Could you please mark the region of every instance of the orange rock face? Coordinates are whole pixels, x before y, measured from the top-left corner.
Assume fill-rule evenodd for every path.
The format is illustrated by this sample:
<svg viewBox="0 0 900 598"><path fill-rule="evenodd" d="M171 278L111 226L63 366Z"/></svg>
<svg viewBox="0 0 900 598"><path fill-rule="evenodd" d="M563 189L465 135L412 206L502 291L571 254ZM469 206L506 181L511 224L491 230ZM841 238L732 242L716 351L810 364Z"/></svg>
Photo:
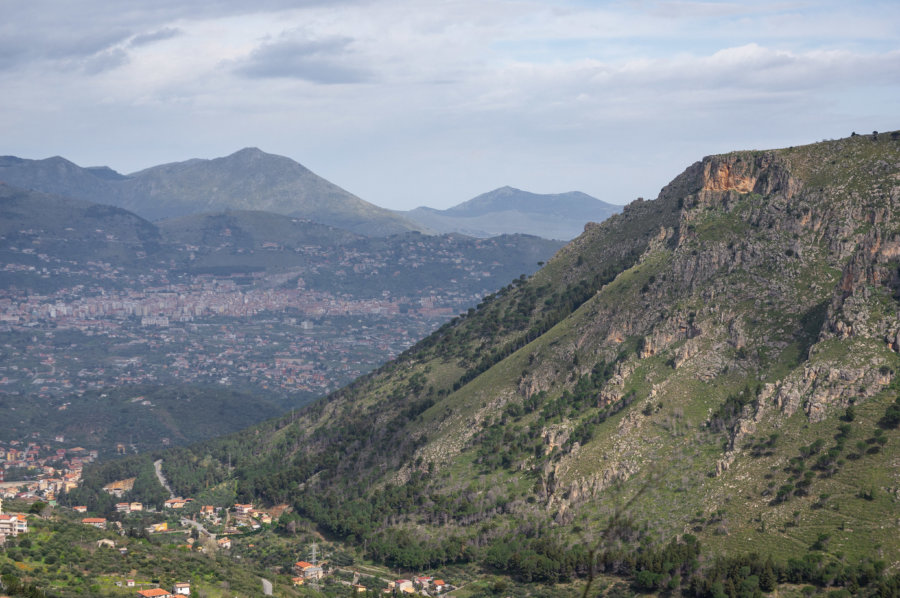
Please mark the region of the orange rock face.
<svg viewBox="0 0 900 598"><path fill-rule="evenodd" d="M736 172L731 163L719 161L705 163L703 178L703 190L710 191L728 191L732 190L742 193L747 193L752 191L756 182L753 178Z"/></svg>

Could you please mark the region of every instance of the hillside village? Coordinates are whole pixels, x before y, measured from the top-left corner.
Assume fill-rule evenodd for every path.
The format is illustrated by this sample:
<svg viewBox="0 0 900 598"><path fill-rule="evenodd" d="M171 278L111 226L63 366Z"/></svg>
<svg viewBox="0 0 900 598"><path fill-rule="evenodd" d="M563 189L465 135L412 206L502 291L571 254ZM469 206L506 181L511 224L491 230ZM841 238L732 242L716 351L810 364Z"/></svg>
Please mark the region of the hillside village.
<svg viewBox="0 0 900 598"><path fill-rule="evenodd" d="M85 464L95 462L99 453L95 450L88 450L81 447L61 447L63 439L58 437L53 442L19 441L0 442L0 497L9 499L42 500L49 502L55 501L60 493L69 491L77 487L81 478L82 469Z"/></svg>
<svg viewBox="0 0 900 598"><path fill-rule="evenodd" d="M72 512L81 525L124 537L136 521L150 522L142 531L148 536L185 538L183 547L186 551L212 555L235 548L237 540L273 527L285 509L284 505L262 510L249 503L236 503L228 509L208 504L198 505L193 498L173 497L165 500L162 511L133 500L116 502L114 518L91 514L86 506L58 507L57 497L80 486L83 465L96 461L97 453L79 447L59 448L33 441L26 442L12 441L0 446L0 480L7 471L30 472L30 480L0 482L0 547L8 540L29 533L29 519L46 515L44 509L55 508ZM368 575L368 586L362 583L359 571L331 564L328 560L317 560L313 551L312 562L298 559L289 570L291 584L297 587L307 584L334 583L346 585L356 592L363 593L372 590L385 595L414 595L438 596L455 588L443 579L426 576L393 579ZM124 576L114 582L117 587L135 589L135 596L146 598L171 598L182 595L191 595L191 583L178 581L169 590L147 580L142 581ZM112 497L122 498L134 489L135 477L107 483L102 489ZM28 513L3 513L3 499L31 506ZM128 549L113 539L105 538L97 541L97 545L126 553ZM64 439L56 438L53 443L58 444Z"/></svg>
<svg viewBox="0 0 900 598"><path fill-rule="evenodd" d="M57 507L56 516L69 511L81 525L105 533L95 541L97 549L108 549L124 556L128 554L131 543L125 539L134 534L132 516L139 516L138 521L147 521L146 514L154 521L141 532L148 538L159 537L163 543L184 541L179 548L188 552L202 554L231 553L238 543L253 539L260 530L271 528L284 506L271 509L257 509L251 504L237 503L228 508L197 504L192 498L174 497L165 501L162 513L137 501L117 502L114 519L89 514L86 506ZM316 557L316 544L312 544L311 561L298 560L287 570L274 569L273 573L287 574L293 587L336 584L358 594L439 596L456 588L443 579L424 575L392 579L353 566L341 565ZM10 538L14 539L29 533L29 519L45 519L56 502L49 493L34 492L22 488L13 495L18 504L32 505L28 512L5 513L0 499L0 546L5 545ZM155 580L143 579L123 573L111 576L108 583L139 598L170 598L193 595L191 581L177 581L166 587ZM112 482L103 488L110 495L120 497L132 490L134 482L133 478ZM46 498L49 502L45 505L37 497Z"/></svg>

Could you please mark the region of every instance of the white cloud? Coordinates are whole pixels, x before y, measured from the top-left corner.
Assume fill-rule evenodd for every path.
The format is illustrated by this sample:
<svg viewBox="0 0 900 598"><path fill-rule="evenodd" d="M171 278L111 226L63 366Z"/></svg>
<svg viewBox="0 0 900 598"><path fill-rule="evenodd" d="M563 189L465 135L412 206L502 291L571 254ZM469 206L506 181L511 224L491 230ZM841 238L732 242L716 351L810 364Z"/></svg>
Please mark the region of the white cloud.
<svg viewBox="0 0 900 598"><path fill-rule="evenodd" d="M249 145L290 156L375 203L454 203L503 183L545 192L580 188L614 201L652 195L684 165L706 153L749 146L810 141L848 131L897 128L893 98L900 89L900 6L893 2L689 2L623 1L605 3L499 0L298 2L202 2L134 0L126 12L92 0L63 4L16 3L0 29L0 123L6 142L3 152L37 157L58 154L86 163L108 162L125 171L177 159L223 155ZM633 162L653 153L655 163L635 180ZM102 138L84 130L104 130Z"/></svg>

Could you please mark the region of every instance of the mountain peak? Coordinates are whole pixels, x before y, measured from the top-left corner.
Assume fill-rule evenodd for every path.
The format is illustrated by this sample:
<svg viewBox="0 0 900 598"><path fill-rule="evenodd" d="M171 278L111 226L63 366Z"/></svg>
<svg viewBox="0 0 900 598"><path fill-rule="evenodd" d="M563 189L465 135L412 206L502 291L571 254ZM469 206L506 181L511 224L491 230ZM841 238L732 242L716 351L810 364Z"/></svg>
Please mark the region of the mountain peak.
<svg viewBox="0 0 900 598"><path fill-rule="evenodd" d="M3 180L19 187L122 207L151 220L163 219L221 210L260 210L303 218L370 236L382 236L420 229L417 225L396 214L367 202L319 176L290 158L264 152L256 147L246 147L227 156L213 159L193 159L154 166L128 175L121 175L106 167L82 168L60 156L37 161L8 157L0 158Z"/></svg>
<svg viewBox="0 0 900 598"><path fill-rule="evenodd" d="M620 210L619 206L608 204L581 192L576 191L558 194L536 194L507 185L483 194L446 210L435 210L419 208L409 213L412 218L424 226L440 232L458 232L475 236L486 237L502 234L517 233L531 234L545 238L568 239L574 238L582 232L586 223L602 221Z"/></svg>
<svg viewBox="0 0 900 598"><path fill-rule="evenodd" d="M269 156L273 156L273 154L269 154L263 151L257 147L246 147L239 150L228 156L228 158L243 157L252 157Z"/></svg>

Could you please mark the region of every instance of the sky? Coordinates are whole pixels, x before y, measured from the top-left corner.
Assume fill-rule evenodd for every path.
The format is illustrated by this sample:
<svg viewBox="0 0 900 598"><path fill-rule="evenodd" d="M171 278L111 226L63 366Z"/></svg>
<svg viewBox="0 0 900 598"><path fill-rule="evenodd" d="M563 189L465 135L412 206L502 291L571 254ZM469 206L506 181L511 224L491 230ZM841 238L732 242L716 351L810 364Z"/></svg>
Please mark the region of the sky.
<svg viewBox="0 0 900 598"><path fill-rule="evenodd" d="M0 154L36 159L60 155L82 166L107 165L124 174L175 160L222 157L248 146L287 156L367 201L393 209L446 208L506 184L540 194L580 190L610 203L624 204L638 197L654 198L665 184L702 156L736 150L787 147L866 132L900 129L900 1L707 1L471 0L93 0L0 0Z"/></svg>

